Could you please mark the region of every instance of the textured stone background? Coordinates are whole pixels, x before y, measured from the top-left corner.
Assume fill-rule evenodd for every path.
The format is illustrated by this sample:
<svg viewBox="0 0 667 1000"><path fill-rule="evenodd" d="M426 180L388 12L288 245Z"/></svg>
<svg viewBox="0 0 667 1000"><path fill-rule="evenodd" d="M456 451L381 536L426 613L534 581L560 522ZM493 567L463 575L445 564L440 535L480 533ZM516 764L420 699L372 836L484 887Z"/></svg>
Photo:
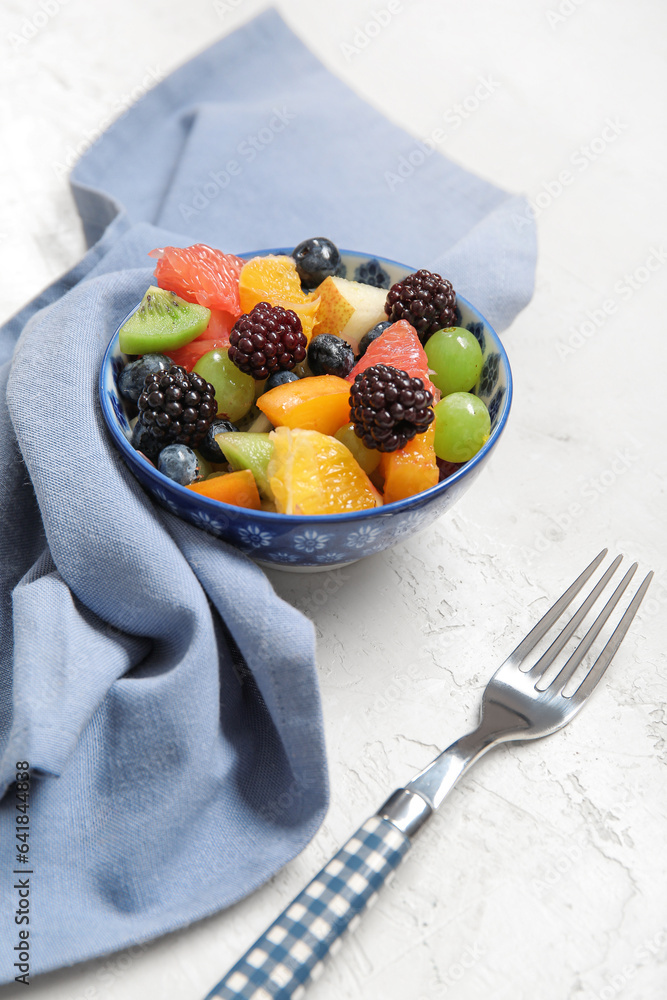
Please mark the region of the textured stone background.
<svg viewBox="0 0 667 1000"><path fill-rule="evenodd" d="M664 196L667 7L659 0L511 0L465 4L405 0L387 26L362 49L360 33L384 2L283 0L277 8L320 58L378 109L422 139L449 121L441 152L509 190L526 192L539 213L540 255L536 298L504 336L517 381L513 413L494 462L452 514L415 540L340 572L306 577L272 572L277 590L316 622L332 781L332 804L326 823L306 851L262 890L231 910L148 946L37 979L32 985L33 1000L199 1000L385 795L475 722L481 688L498 662L586 562L605 544L657 571L649 600L592 704L570 728L544 742L496 751L463 780L363 925L308 994L314 1000L535 1000L654 1000L667 991L666 817L667 793L665 619L667 583L665 524L666 438L664 412L667 205ZM0 15L1 87L0 319L9 315L81 257L85 246L62 166L122 109L151 72L162 76L264 7L254 0L95 0L44 0L4 0ZM481 77L498 81L492 95L453 127L455 107L473 96ZM3 1000L24 995L18 987L0 990Z"/></svg>

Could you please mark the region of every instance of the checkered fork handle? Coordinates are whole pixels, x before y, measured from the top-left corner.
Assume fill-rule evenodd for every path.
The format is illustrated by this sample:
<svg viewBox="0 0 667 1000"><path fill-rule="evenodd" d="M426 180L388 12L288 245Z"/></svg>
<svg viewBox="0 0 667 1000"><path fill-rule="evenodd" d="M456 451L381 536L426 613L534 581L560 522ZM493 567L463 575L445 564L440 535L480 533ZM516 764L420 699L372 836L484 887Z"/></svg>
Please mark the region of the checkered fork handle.
<svg viewBox="0 0 667 1000"><path fill-rule="evenodd" d="M354 928L365 908L398 866L410 845L408 837L387 820L374 815L370 817L228 973L205 1000L297 1000L304 995L307 982L318 977L326 954L335 951L344 932Z"/></svg>

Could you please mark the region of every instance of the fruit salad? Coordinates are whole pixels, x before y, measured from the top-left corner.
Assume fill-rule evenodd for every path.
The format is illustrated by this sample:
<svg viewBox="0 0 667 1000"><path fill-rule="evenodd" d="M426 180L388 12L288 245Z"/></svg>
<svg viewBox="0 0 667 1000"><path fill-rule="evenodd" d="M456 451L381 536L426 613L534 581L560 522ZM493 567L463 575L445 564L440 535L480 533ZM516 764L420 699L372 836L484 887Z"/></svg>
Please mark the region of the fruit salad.
<svg viewBox="0 0 667 1000"><path fill-rule="evenodd" d="M348 280L341 272L341 255L331 240L322 237L305 240L290 253L245 259L199 244L185 248L167 247L152 251L155 281L119 332L119 349L130 358L118 377L118 389L133 417L132 444L142 457L168 477L192 491L227 504L285 514L318 515L370 509L408 498L434 486L475 455L490 436L490 412L473 392L482 368L482 349L471 331L457 326L456 295L449 280L422 268L388 288L379 286L369 271L368 282Z"/></svg>

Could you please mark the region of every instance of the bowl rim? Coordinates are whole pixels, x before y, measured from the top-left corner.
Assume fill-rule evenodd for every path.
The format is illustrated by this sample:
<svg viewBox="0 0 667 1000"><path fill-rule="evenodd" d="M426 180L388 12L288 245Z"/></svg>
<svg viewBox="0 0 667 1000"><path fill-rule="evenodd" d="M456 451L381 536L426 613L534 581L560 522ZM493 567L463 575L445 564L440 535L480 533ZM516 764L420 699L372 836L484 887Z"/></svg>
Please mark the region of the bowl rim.
<svg viewBox="0 0 667 1000"><path fill-rule="evenodd" d="M105 383L112 353L122 326L137 308L138 303L119 323L104 352L98 378L98 392L105 423L119 449L131 465L141 469L142 474L154 482L155 488L170 488L192 503L194 497L213 513L222 510L234 512L237 517L240 512L266 522L267 527L281 522L294 526L298 524L317 524L354 522L375 516L379 517L402 512L424 505L431 499L446 491L471 473L488 455L502 432L509 416L513 394L513 378L508 356L500 337L483 314L463 296L457 293L457 297L483 326L490 331L507 373L506 389L497 422L487 441L477 453L452 474L432 487L410 497L377 507L355 511L318 515L297 515L243 508L195 493L161 473L157 467L142 459L116 424L116 414L109 401ZM339 248L342 255L375 260L406 269L406 264L376 255ZM272 254L291 254L291 248L271 248L235 254L240 257L265 256Z"/></svg>

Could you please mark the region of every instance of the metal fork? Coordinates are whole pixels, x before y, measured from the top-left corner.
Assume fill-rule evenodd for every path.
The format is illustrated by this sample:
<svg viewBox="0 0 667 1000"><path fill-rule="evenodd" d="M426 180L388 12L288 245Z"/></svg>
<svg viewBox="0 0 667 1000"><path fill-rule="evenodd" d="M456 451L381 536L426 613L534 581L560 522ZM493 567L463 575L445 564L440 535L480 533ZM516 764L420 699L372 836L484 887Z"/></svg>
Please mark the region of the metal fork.
<svg viewBox="0 0 667 1000"><path fill-rule="evenodd" d="M546 674L606 587L623 558L616 557L585 600L533 666L521 668L527 656L547 634L604 559L606 548L594 559L495 672L483 693L480 721L476 729L455 742L404 787L395 791L373 817L369 818L207 996L206 1000L298 1000L305 992L306 984L321 973L325 956L336 949L344 932L353 928L382 885L388 881L411 845L412 838L447 796L460 777L486 752L501 743L545 737L564 726L578 713L602 677L624 637L652 579L652 571L646 576L604 647L573 693L564 693L633 576L638 564L632 565L582 639L553 679Z"/></svg>

